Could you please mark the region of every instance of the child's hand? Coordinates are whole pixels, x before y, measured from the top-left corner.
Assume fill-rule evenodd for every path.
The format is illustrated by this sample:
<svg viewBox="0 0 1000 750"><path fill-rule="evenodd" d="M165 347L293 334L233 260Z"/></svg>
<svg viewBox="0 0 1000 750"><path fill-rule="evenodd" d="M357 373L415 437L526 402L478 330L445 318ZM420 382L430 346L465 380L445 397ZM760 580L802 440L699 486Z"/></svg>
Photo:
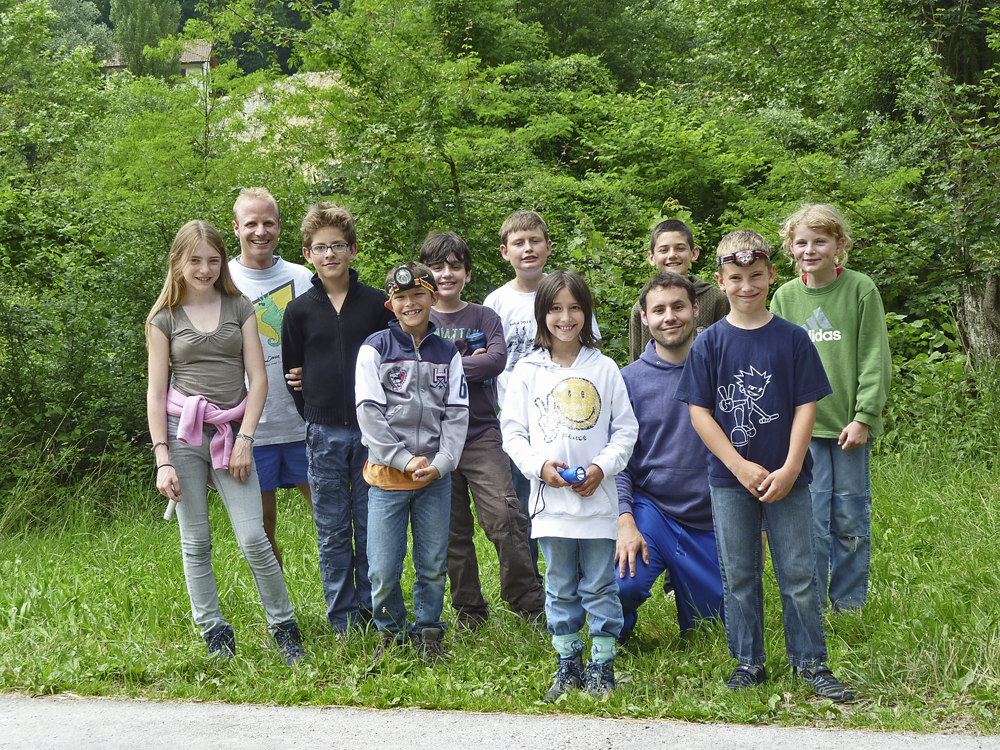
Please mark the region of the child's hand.
<svg viewBox="0 0 1000 750"><path fill-rule="evenodd" d="M603 470L595 464L592 464L586 468L586 477L583 482L576 483L571 485L572 489L583 497L588 497L592 496L601 482L604 478Z"/></svg>
<svg viewBox="0 0 1000 750"><path fill-rule="evenodd" d="M440 477L441 475L437 467L429 464L428 466L415 469L412 473L414 480L420 482L430 482Z"/></svg>
<svg viewBox="0 0 1000 750"><path fill-rule="evenodd" d="M301 391L302 389L301 381L302 373L302 367L297 367L295 368L291 368L288 373L285 374L285 378L287 385L291 387L296 391Z"/></svg>
<svg viewBox="0 0 1000 750"><path fill-rule="evenodd" d="M426 457L418 456L411 459L407 464L405 468L406 472L412 475L414 481L428 483L440 477L441 475L438 469L432 465Z"/></svg>
<svg viewBox="0 0 1000 750"><path fill-rule="evenodd" d="M786 496L798 476L798 472L791 469L783 468L769 474L763 481L760 486L760 490L764 493L760 498L761 502L770 503L776 502Z"/></svg>
<svg viewBox="0 0 1000 750"><path fill-rule="evenodd" d="M165 465L157 470L156 479L156 485L157 489L162 495L175 502L180 502L182 493L180 487L178 478L175 469L169 465Z"/></svg>
<svg viewBox="0 0 1000 750"><path fill-rule="evenodd" d="M543 482L550 487L564 487L570 485L558 474L559 470L569 468L567 464L557 461L547 461L543 466L540 475Z"/></svg>
<svg viewBox="0 0 1000 750"><path fill-rule="evenodd" d="M252 445L248 440L236 439L230 458L229 465L229 472L237 481L246 482L250 475L252 463Z"/></svg>
<svg viewBox="0 0 1000 750"><path fill-rule="evenodd" d="M755 497L760 498L764 490L760 489L762 484L769 475L766 469L759 465L741 458L739 463L732 471L740 483Z"/></svg>
<svg viewBox="0 0 1000 750"><path fill-rule="evenodd" d="M853 421L844 428L838 440L838 444L846 451L859 447L867 443L869 432L869 426L858 421Z"/></svg>
<svg viewBox="0 0 1000 750"><path fill-rule="evenodd" d="M404 472L412 474L421 469L425 469L430 466L430 463L426 457L420 456L416 456L407 463Z"/></svg>

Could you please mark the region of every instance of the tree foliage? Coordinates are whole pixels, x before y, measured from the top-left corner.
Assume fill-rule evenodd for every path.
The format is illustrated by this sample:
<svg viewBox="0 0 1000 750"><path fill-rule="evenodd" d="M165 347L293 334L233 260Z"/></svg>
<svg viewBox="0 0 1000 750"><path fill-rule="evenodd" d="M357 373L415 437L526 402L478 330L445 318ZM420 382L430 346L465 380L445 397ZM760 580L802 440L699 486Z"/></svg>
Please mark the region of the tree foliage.
<svg viewBox="0 0 1000 750"><path fill-rule="evenodd" d="M279 198L285 223L279 253L299 257L296 224L310 202L331 197L356 213L361 251L356 264L364 280L379 284L390 264L413 257L428 230L456 230L471 244L476 264L468 296L476 302L512 275L497 251L499 225L513 209L537 209L548 222L555 249L549 266L578 269L595 291L606 352L624 361L627 314L650 270L643 250L651 227L664 217L687 220L706 256L725 232L740 226L755 228L775 242L780 221L804 201L836 202L852 222L856 247L850 264L874 278L893 317L893 339L912 361L942 362L943 378L960 368L959 343L982 365L1000 354L1000 287L996 232L1000 18L981 4L932 5L914 0L798 0L778 6L755 0L726 0L708 5L687 0L576 0L556 6L528 0L352 0L348 2L234 0L185 6L185 31L177 37L176 4L111 1L117 34L128 33L146 70L171 61L186 39L209 40L220 62L204 88L142 74L102 79L87 52L56 44L59 17L44 0L0 0L0 414L0 439L26 424L50 446L89 461L106 450L124 450L144 435L141 323L162 279L162 264L175 229L193 217L228 227L232 203L241 188L265 184ZM899 365L900 378L915 383L920 371ZM0 460L0 489L15 468ZM712 269L702 259L694 271L709 279ZM778 274L789 279L793 270L781 259Z"/></svg>
<svg viewBox="0 0 1000 750"><path fill-rule="evenodd" d="M163 77L175 72L176 61L166 63L160 60L150 60L144 54L145 47L156 47L162 39L177 33L180 27L180 6L177 0L110 0L110 19L114 28L114 40L123 54L129 69L135 75L154 75Z"/></svg>
<svg viewBox="0 0 1000 750"><path fill-rule="evenodd" d="M98 62L110 57L113 50L111 31L108 26L100 21L100 11L96 5L88 0L50 0L51 6L57 17L51 25L54 35L47 46L53 53L63 48L74 50L81 47L92 51L93 61Z"/></svg>

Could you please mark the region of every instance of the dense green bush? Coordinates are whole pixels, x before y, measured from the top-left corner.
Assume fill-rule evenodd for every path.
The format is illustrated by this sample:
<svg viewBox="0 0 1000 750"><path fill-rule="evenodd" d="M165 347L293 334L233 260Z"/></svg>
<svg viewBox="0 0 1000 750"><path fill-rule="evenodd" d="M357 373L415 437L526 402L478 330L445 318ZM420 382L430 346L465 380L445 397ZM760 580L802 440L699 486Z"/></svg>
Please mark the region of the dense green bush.
<svg viewBox="0 0 1000 750"><path fill-rule="evenodd" d="M356 213L361 251L356 265L364 281L381 286L387 267L414 256L428 230L457 230L472 246L476 268L466 296L476 302L513 275L499 252L498 228L511 210L532 208L545 216L554 244L550 267L579 270L592 285L607 354L625 364L628 313L651 270L644 259L649 230L663 217L688 220L703 253L693 272L710 279L712 252L722 235L737 227L753 228L777 244L780 222L804 201L835 202L851 221L856 244L850 265L876 280L889 313L895 379L881 451L944 439L964 455L994 455L997 420L990 398L995 372L970 370L951 319L964 285L994 271L998 254L991 215L996 134L988 128L996 97L988 78L951 87L921 23L881 1L848 3L853 28L828 45L817 45L841 17L814 3L775 10L757 0L708 7L687 0L576 2L557 13L543 4L465 0L350 0L337 9L309 0L295 4L303 22L268 16L254 0L206 5L188 34L216 42L221 62L205 88L125 75L104 82L84 53L47 53L51 15L43 3L0 2L14 20L0 45L0 111L6 113L0 157L0 503L24 491L25 476L44 477L65 488L97 471L124 471L145 439L143 319L162 281L164 259L177 227L193 217L210 220L228 235L231 205L241 188L265 184L279 199L285 224L278 253L299 260L298 222L310 203L332 197ZM242 74L236 64L256 40L280 46L302 75ZM998 49L997 19L986 16L975 33ZM759 29L781 52L760 54L760 40L744 29ZM70 494L40 492L38 502L56 505ZM778 259L778 283L793 277L789 263Z"/></svg>

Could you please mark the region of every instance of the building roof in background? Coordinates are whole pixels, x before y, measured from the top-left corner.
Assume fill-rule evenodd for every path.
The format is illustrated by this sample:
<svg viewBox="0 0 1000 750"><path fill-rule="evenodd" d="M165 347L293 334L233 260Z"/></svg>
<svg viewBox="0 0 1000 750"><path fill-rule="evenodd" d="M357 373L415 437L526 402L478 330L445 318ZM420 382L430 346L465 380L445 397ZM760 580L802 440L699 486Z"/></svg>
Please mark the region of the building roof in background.
<svg viewBox="0 0 1000 750"><path fill-rule="evenodd" d="M203 40L194 40L184 43L184 49L179 60L181 64L203 63L211 61L212 53L212 46L210 42ZM126 64L123 53L116 48L111 55L103 62L103 67L107 69L118 69L125 68Z"/></svg>

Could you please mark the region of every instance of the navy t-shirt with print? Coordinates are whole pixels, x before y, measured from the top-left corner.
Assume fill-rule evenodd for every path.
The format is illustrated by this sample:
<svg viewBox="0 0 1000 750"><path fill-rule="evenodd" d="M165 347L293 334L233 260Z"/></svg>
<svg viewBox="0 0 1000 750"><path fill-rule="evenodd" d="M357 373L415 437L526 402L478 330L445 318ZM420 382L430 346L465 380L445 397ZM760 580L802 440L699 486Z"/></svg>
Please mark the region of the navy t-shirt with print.
<svg viewBox="0 0 1000 750"><path fill-rule="evenodd" d="M817 351L804 329L774 315L770 322L759 328L750 330L738 328L724 318L696 337L675 394L679 400L708 409L741 456L771 472L781 468L787 458L794 408L833 393ZM715 455L710 453L708 460L709 483L714 486L740 486L740 482ZM812 461L808 451L795 485L808 485L811 481Z"/></svg>

